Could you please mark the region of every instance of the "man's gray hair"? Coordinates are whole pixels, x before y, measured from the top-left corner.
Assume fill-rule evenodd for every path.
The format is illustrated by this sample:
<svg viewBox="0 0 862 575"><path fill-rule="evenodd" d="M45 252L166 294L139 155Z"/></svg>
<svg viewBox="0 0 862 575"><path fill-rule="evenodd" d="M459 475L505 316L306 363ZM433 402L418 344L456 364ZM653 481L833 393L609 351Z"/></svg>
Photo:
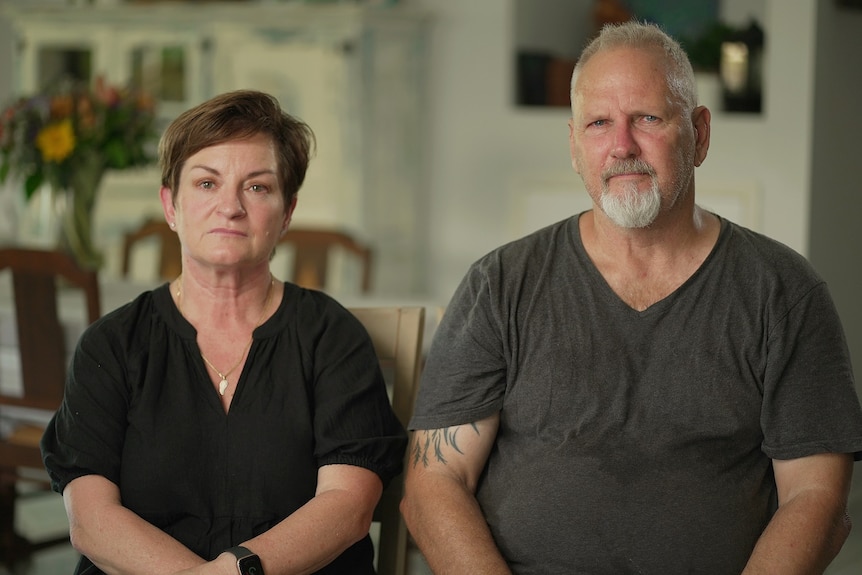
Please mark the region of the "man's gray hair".
<svg viewBox="0 0 862 575"><path fill-rule="evenodd" d="M662 51L665 56L668 71L667 80L670 91L688 116L697 105L697 92L693 70L687 54L680 44L654 24L632 21L619 24L608 24L603 27L599 35L589 43L583 51L573 71L569 93L573 96L576 83L583 66L597 53L610 49L623 47L634 48L654 48Z"/></svg>

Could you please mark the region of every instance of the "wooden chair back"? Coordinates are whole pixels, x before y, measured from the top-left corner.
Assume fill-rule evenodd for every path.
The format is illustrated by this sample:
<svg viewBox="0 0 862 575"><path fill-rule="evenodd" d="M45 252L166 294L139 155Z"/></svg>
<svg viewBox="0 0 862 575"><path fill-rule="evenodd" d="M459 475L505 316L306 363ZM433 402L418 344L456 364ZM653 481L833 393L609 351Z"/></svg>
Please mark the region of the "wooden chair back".
<svg viewBox="0 0 862 575"><path fill-rule="evenodd" d="M327 288L327 279L331 257L336 250L341 250L358 260L360 267L360 293L369 293L371 285L372 250L347 234L332 230L298 229L289 229L279 241L279 245L286 245L293 248L293 261L290 276L293 282L307 288L323 290ZM158 242L158 278L164 280L172 280L180 274L182 265L181 258L181 248L178 237L165 221L157 218L148 218L137 228L125 234L122 255L122 277L129 277L134 257L134 252L138 242L155 238Z"/></svg>
<svg viewBox="0 0 862 575"><path fill-rule="evenodd" d="M0 407L11 407L3 410L4 422L9 424L9 430L0 440L0 559L8 566L28 558L35 550L68 541L68 534L34 543L23 538L15 530L15 516L18 481L22 479L39 483L48 481L35 479L34 474L21 474L21 467L44 471L39 444L44 428L29 421L17 421L14 410L22 408L55 412L62 400L66 374L67 352L64 329L61 322L57 304L58 284L83 290L89 324L100 316L100 294L97 271L80 268L72 257L61 252L27 249L0 249L0 271L7 270L11 273L22 393L9 393L0 388Z"/></svg>
<svg viewBox="0 0 862 575"><path fill-rule="evenodd" d="M180 274L182 265L181 258L181 246L177 235L163 219L153 217L147 219L137 228L125 234L124 239L122 258L122 277L128 277L137 243L146 239L155 238L158 242L158 278L162 280L172 280Z"/></svg>
<svg viewBox="0 0 862 575"><path fill-rule="evenodd" d="M293 282L303 287L321 290L326 289L330 257L338 248L358 259L361 271L360 286L361 293L369 293L371 286L372 250L348 234L332 230L325 230L290 228L282 237L278 244L294 246L294 253L291 278Z"/></svg>
<svg viewBox="0 0 862 575"><path fill-rule="evenodd" d="M424 331L425 307L378 307L374 308L351 308L350 310L364 325L372 340L386 378L394 412L406 428L411 417L417 389L422 350L422 340ZM403 492L403 473L387 486L375 511L375 519L380 525L377 553L377 570L380 575L405 575L407 567L408 532L399 508Z"/></svg>
<svg viewBox="0 0 862 575"><path fill-rule="evenodd" d="M64 333L57 307L58 282L83 290L87 308L87 319L91 323L101 315L98 275L96 271L80 268L72 257L62 252L30 249L0 249L0 271L7 269L11 271L23 394L20 398L0 393L0 404L23 406L38 409L55 410L62 399L66 370L67 351Z"/></svg>

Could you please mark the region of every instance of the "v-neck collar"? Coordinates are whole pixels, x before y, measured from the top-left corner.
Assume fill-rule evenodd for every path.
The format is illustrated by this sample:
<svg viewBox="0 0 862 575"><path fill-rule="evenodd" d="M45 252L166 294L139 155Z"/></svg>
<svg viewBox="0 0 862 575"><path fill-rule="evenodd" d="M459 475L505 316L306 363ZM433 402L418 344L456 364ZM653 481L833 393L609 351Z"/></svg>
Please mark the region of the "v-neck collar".
<svg viewBox="0 0 862 575"><path fill-rule="evenodd" d="M613 307L623 309L627 312L637 317L644 317L663 312L674 303L678 297L708 269L715 256L726 242L730 232L730 227L727 220L718 215L714 214L719 220L720 229L718 238L707 256L698 268L679 286L666 296L643 310L637 310L624 301L612 288L586 251L580 229L580 219L586 212L581 212L570 220L570 231L572 242L578 258L582 261L584 268L590 276L592 283L600 289L606 301Z"/></svg>

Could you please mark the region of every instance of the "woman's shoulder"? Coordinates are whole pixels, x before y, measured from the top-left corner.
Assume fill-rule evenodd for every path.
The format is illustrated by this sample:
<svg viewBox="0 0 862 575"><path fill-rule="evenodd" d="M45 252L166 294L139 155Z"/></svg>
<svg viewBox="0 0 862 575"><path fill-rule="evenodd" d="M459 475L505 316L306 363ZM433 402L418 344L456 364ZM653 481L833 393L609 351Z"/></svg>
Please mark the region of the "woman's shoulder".
<svg viewBox="0 0 862 575"><path fill-rule="evenodd" d="M305 288L289 282L284 282L284 291L282 301L276 313L275 322L268 322L262 327L266 328L272 325L272 329L264 329L265 332L282 330L292 323L297 329L315 331L353 317L347 308L334 297L322 291Z"/></svg>
<svg viewBox="0 0 862 575"><path fill-rule="evenodd" d="M255 333L256 338L272 338L277 347L284 346L291 348L297 347L304 354L315 355L324 350L333 353L362 341L370 340L363 326L351 312L334 297L324 292L301 287L285 281L283 299L275 316L262 325Z"/></svg>

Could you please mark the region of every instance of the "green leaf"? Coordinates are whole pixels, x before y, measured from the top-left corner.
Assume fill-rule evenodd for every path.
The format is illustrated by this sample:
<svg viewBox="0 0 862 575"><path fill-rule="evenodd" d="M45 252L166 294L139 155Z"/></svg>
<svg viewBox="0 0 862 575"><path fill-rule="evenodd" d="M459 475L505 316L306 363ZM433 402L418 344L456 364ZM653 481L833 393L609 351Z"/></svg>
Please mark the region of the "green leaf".
<svg viewBox="0 0 862 575"><path fill-rule="evenodd" d="M25 181L25 195L28 201L42 184L43 178L41 174L37 172L29 175Z"/></svg>
<svg viewBox="0 0 862 575"><path fill-rule="evenodd" d="M121 169L128 167L129 163L128 156L124 147L119 141L111 141L107 143L105 150L106 165L112 168Z"/></svg>

